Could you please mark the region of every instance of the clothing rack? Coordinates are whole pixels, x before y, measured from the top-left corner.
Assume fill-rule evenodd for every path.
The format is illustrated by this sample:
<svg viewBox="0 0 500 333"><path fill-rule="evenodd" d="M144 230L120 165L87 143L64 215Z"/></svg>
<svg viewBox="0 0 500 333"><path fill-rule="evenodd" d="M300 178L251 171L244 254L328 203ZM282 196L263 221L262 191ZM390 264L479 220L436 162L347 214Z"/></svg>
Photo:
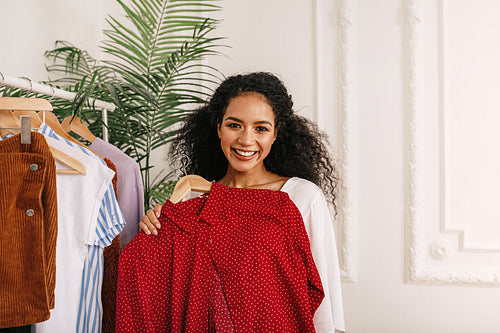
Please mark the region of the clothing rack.
<svg viewBox="0 0 500 333"><path fill-rule="evenodd" d="M53 87L49 85L38 83L25 78L11 77L13 76L6 75L0 72L0 85L3 85L17 88L58 98L70 101L74 100L76 96L76 93L67 91ZM108 142L108 127L107 129L108 121L107 112L114 110L116 106L112 103L96 99L89 98L88 102L92 104L96 107L102 110L103 132L103 140Z"/></svg>

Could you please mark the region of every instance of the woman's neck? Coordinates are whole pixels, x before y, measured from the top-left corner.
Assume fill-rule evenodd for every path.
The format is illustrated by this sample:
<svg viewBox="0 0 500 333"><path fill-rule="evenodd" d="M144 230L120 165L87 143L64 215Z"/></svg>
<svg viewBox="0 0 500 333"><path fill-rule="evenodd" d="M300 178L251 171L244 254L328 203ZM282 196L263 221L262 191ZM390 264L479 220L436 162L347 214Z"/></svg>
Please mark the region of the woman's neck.
<svg viewBox="0 0 500 333"><path fill-rule="evenodd" d="M244 173L238 172L229 168L224 177L217 182L229 187L243 188L254 189L263 189L280 190L288 178L289 177L284 177L268 171L266 170L255 173L251 173L247 172Z"/></svg>

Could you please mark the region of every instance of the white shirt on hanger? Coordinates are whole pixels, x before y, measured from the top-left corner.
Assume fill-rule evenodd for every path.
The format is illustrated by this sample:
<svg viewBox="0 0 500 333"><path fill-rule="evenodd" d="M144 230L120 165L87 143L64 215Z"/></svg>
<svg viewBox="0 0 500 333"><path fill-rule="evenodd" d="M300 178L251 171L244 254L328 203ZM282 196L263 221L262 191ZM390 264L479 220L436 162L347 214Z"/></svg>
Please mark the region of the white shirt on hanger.
<svg viewBox="0 0 500 333"><path fill-rule="evenodd" d="M79 160L86 167L87 175L75 174L56 174L58 206L58 232L56 254L56 272L55 307L51 312L50 320L36 324L36 333L71 332L75 331L81 290L83 268L89 245L93 244L96 237L96 228L99 210L105 193L111 183L114 173L111 169L104 166L96 159L86 154L77 148L71 147L62 141L46 136L46 140L50 145ZM57 170L67 168L65 165L56 161Z"/></svg>

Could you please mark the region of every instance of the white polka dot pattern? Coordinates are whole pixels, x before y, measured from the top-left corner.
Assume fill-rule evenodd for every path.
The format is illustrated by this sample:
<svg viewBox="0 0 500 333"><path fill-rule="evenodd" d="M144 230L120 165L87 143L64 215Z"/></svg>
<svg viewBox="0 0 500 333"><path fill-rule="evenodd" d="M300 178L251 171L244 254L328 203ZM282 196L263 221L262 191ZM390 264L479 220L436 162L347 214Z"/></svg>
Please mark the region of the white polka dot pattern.
<svg viewBox="0 0 500 333"><path fill-rule="evenodd" d="M116 332L314 332L313 316L324 296L320 279L310 251L308 238L300 213L286 193L279 191L230 188L214 182L210 194L174 205L169 201L162 207L161 227L158 237L139 233L125 248L120 257L117 299Z"/></svg>

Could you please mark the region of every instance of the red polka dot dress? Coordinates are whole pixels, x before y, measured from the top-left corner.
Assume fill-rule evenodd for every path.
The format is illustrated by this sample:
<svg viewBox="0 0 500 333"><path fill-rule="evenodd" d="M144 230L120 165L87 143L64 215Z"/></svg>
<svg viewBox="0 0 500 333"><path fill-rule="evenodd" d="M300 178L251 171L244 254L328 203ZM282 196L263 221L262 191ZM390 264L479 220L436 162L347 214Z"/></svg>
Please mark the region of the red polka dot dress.
<svg viewBox="0 0 500 333"><path fill-rule="evenodd" d="M285 192L278 191L230 188L214 182L210 194L173 205L169 200L163 207L160 221L162 226L157 237L140 233L125 248L120 256L117 298L116 332L314 332L313 316L324 296L320 279L310 251L308 237L299 211Z"/></svg>

